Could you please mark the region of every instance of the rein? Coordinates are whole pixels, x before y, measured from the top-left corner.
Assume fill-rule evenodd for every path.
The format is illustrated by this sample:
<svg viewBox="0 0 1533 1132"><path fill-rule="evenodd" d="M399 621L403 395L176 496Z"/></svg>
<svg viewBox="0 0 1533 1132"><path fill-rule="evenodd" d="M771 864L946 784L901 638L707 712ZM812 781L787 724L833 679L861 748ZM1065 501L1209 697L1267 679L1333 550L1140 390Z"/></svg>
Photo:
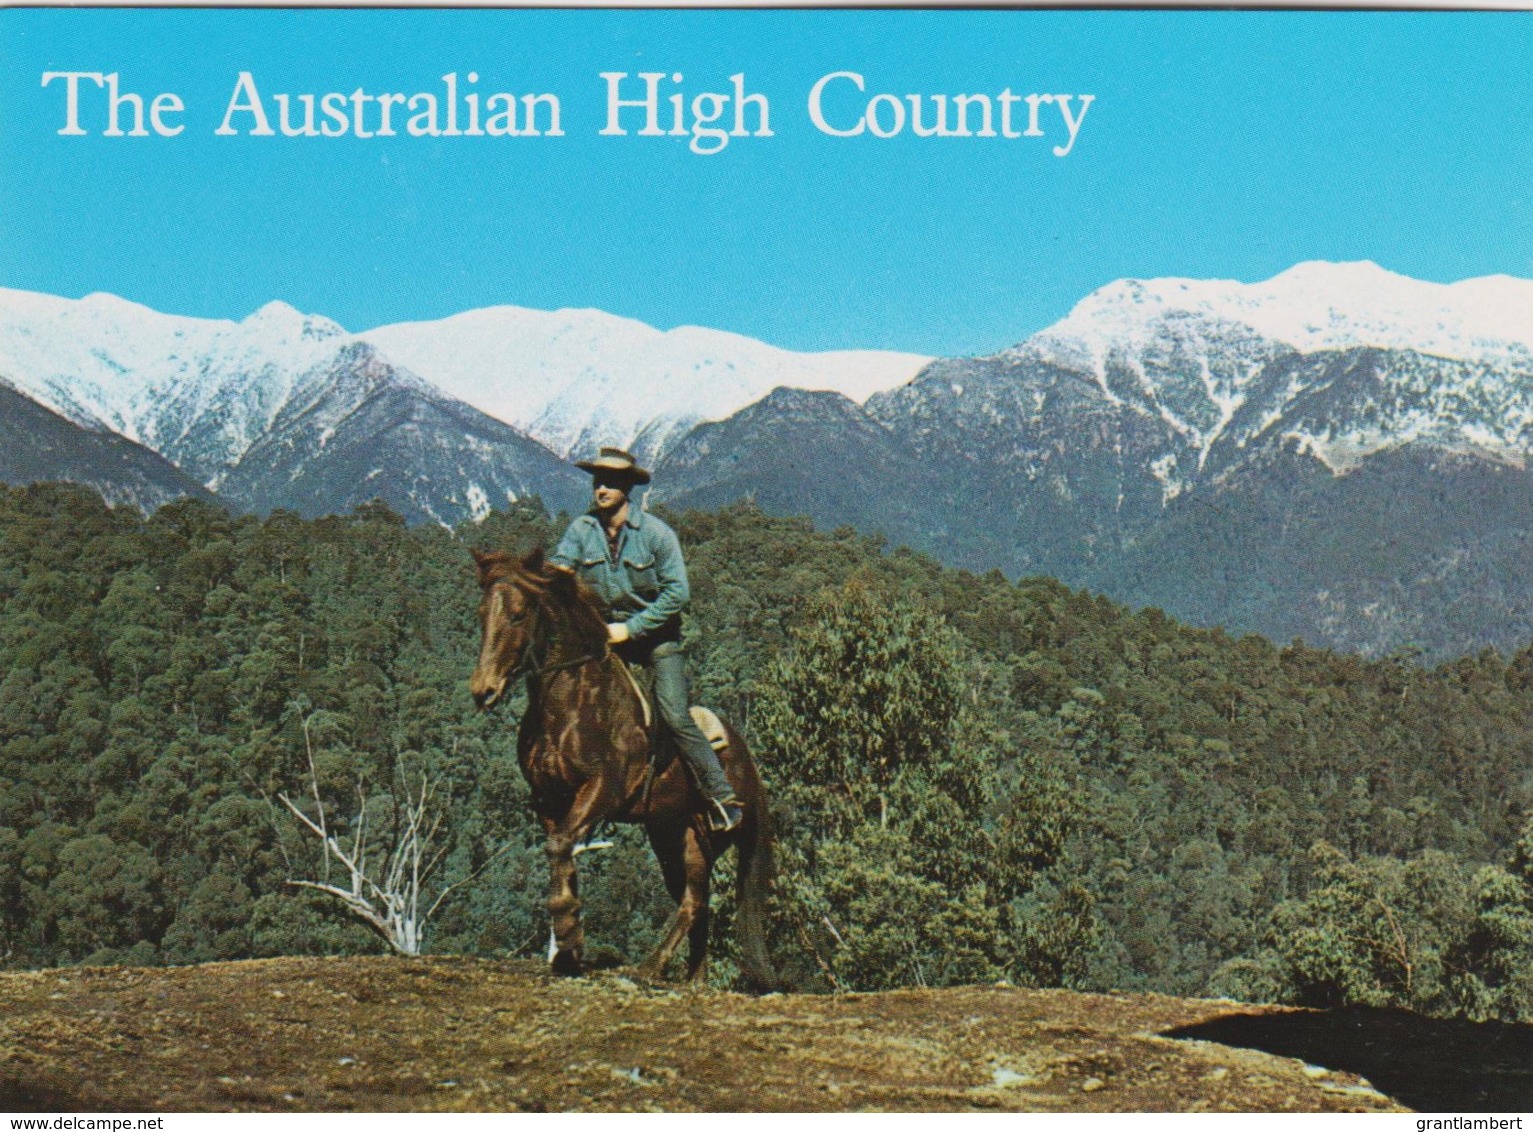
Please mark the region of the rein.
<svg viewBox="0 0 1533 1132"><path fill-rule="evenodd" d="M534 674L540 679L548 674L572 668L578 667L605 657L606 653L587 655L586 656L550 664L538 668Z"/></svg>

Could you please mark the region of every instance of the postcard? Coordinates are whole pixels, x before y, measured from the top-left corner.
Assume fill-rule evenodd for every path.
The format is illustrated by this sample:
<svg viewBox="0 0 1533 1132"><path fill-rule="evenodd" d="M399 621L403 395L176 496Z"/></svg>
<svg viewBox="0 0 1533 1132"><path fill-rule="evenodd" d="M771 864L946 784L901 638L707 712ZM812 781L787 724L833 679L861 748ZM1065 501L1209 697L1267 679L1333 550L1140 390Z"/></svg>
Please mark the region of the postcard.
<svg viewBox="0 0 1533 1132"><path fill-rule="evenodd" d="M0 10L0 991L0 1108L57 1112L571 1111L1520 1112L1533 1093L1533 125L1533 15L1442 11L15 8Z"/></svg>

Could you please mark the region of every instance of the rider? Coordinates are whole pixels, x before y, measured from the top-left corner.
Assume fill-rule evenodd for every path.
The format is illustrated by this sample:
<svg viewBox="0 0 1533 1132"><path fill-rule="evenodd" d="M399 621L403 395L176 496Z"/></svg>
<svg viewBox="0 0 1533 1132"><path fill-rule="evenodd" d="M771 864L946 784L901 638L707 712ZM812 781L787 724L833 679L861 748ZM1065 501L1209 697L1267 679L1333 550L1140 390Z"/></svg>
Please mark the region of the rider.
<svg viewBox="0 0 1533 1132"><path fill-rule="evenodd" d="M680 751L710 806L709 827L720 833L735 828L742 819L742 805L729 784L717 755L691 717L681 638L681 612L690 598L689 584L679 542L673 530L656 517L630 505L631 488L649 483L651 478L630 453L615 447L602 447L598 458L575 463L593 475L593 507L572 521L549 559L551 565L577 573L596 593L605 607L611 646L627 662L653 667L655 695L661 719L677 740Z"/></svg>

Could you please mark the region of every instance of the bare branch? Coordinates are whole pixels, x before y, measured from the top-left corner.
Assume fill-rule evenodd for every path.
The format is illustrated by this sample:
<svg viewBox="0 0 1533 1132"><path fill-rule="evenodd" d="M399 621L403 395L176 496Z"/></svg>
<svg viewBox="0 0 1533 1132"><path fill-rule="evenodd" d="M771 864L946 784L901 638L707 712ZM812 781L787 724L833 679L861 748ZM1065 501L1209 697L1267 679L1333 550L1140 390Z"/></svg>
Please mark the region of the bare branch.
<svg viewBox="0 0 1533 1132"><path fill-rule="evenodd" d="M389 924L364 900L358 899L348 892L333 885L301 880L288 880L288 885L316 890L338 898L351 910L377 931L391 944L395 943Z"/></svg>
<svg viewBox="0 0 1533 1132"><path fill-rule="evenodd" d="M292 860L287 850L284 835L285 831L278 817L276 808L268 792L246 774L246 780L255 789L267 806L268 816L275 834L276 845L284 860L285 865L290 871L293 867Z"/></svg>
<svg viewBox="0 0 1533 1132"><path fill-rule="evenodd" d="M319 832L322 839L328 841L324 808L320 793L310 731L310 723L312 715L302 718L301 723L310 775L311 785L319 816ZM329 877L328 856L325 860L325 875L327 882Z"/></svg>
<svg viewBox="0 0 1533 1132"><path fill-rule="evenodd" d="M826 927L828 928L838 945L845 946L845 941L827 914L822 914L821 918Z"/></svg>
<svg viewBox="0 0 1533 1132"><path fill-rule="evenodd" d="M437 908L449 894L471 882L479 876L496 860L512 848L512 843L507 843L485 860L485 862L475 869L466 877L443 888L426 914L427 920L435 912Z"/></svg>
<svg viewBox="0 0 1533 1132"><path fill-rule="evenodd" d="M827 961L823 958L801 920L795 922L796 933L834 989L839 992L845 989Z"/></svg>
<svg viewBox="0 0 1533 1132"><path fill-rule="evenodd" d="M496 852L467 877L442 888L422 915L423 890L446 858L448 846L435 844L446 818L432 809L440 785L422 774L418 789L411 789L402 764L397 768L398 783L390 798L394 818L389 826L390 846L375 861L369 798L360 782L357 787L358 811L352 823L348 848L331 832L321 800L307 719L303 728L309 758L310 784L318 812L317 821L285 795L277 796L300 823L319 839L324 851L324 880L288 880L291 885L325 893L341 901L345 907L383 937L396 951L411 955L419 954L424 926L448 895L477 877L510 846ZM330 869L333 861L349 873L350 889L331 882Z"/></svg>

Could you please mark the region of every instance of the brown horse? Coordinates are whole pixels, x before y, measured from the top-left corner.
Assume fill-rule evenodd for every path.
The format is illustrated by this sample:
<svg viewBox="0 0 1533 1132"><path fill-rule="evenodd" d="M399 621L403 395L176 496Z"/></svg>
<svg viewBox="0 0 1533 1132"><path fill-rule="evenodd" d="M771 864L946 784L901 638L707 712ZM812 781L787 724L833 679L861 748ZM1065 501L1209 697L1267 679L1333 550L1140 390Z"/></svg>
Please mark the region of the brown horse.
<svg viewBox="0 0 1533 1132"><path fill-rule="evenodd" d="M705 972L709 926L709 885L713 863L732 843L738 849L737 920L742 969L747 981L764 990L777 984L765 947L765 898L772 867L771 836L765 790L743 739L725 723L728 746L719 754L728 778L744 805L743 823L725 835L709 831L701 798L675 753L650 765L652 735L638 691L608 644L606 624L594 596L572 573L546 565L540 549L520 560L508 554L473 552L483 593L478 611L483 641L470 686L477 705L486 710L503 698L513 679L525 674L529 696L518 739L519 764L531 788L533 808L544 826L550 870L549 908L554 936L553 969L560 974L579 974L583 947L574 847L606 821L643 824L677 909L659 946L640 968L643 974L659 978L684 936L688 941L687 977L698 980Z"/></svg>

